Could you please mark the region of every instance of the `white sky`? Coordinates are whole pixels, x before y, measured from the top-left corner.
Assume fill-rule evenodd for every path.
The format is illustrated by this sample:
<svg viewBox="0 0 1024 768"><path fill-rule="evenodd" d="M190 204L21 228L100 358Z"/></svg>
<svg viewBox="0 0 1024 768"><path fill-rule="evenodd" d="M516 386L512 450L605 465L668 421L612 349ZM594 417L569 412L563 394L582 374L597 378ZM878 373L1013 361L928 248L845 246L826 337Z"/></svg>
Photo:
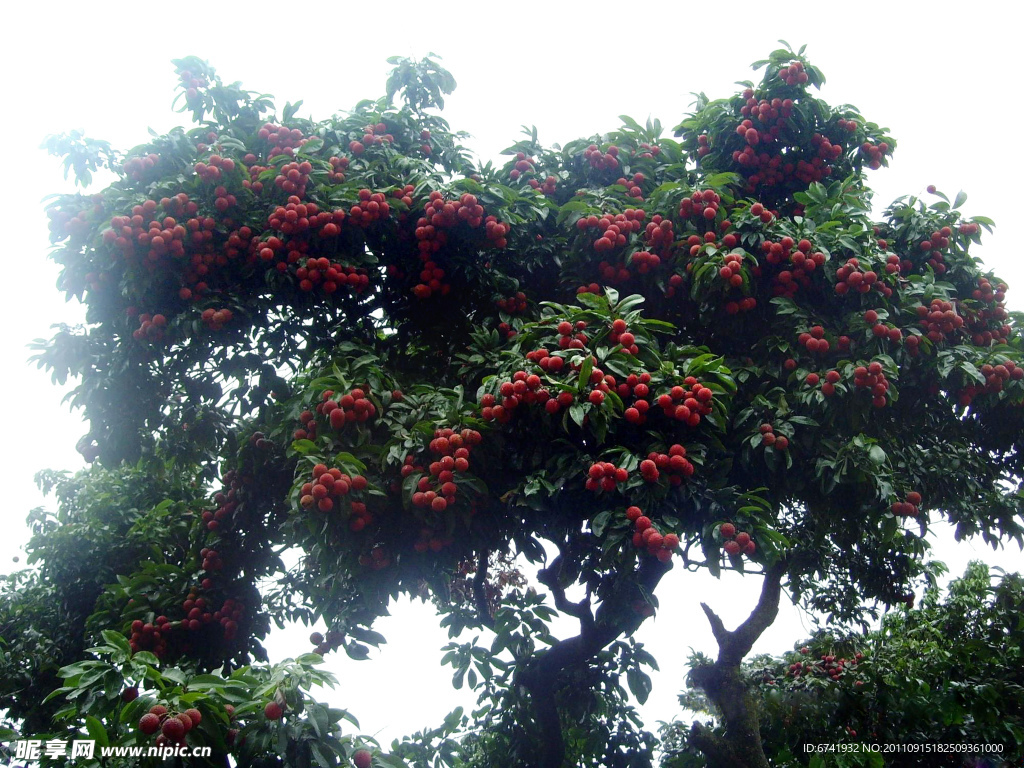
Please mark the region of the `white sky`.
<svg viewBox="0 0 1024 768"><path fill-rule="evenodd" d="M1022 115L1017 56L1022 18L1009 2L976 2L954 13L942 4L901 2L858 7L785 6L735 2L722 6L655 2L644 4L499 2L458 5L393 1L388 3L261 4L256 2L158 6L121 3L18 5L4 13L8 35L0 54L9 114L0 124L0 144L10 172L0 189L8 264L7 295L0 303L0 360L7 361L0 391L7 437L0 474L8 494L0 559L4 571L27 538L24 516L42 501L30 478L42 467L75 469L83 465L73 446L85 429L60 401L63 394L41 371L26 366L28 341L49 335L51 322L76 322L83 313L54 290L57 269L46 258L48 239L40 198L69 188L55 162L37 148L47 134L79 128L124 150L146 140L147 126L163 132L183 120L168 109L175 81L169 59L194 54L213 62L223 79L274 95L278 102L305 100L301 115L321 118L383 93L388 56L438 53L459 83L444 115L455 129L472 133L468 146L486 160L519 138L520 125L538 125L541 140L551 144L618 127L617 116L658 117L669 130L688 109L694 90L725 97L736 80L757 79L748 66L774 48L779 37L801 46L828 77L824 99L857 105L866 118L888 127L899 143L891 168L871 174L878 206L933 183L951 196L963 188L968 213L988 215L1000 225L980 253L1012 288L1024 282L1016 236ZM472 708L474 698L451 688L449 670L437 665L447 635L438 629L429 606L403 604L377 626L390 640L372 663L329 659L342 684L330 700L353 711L367 733L386 739L438 723L457 704ZM716 651L696 602L706 599L732 627L746 616L759 590L759 580L685 574L675 571L657 591L664 610L637 634L662 665L650 700L642 710L651 728L675 715L689 649ZM1016 570L1021 556L1015 549L996 553L943 536L935 552L957 575L974 556ZM754 651L779 653L807 634L809 621L788 605ZM268 646L275 660L308 651L305 627L273 634ZM1011 289L1008 305L1024 310L1020 294Z"/></svg>

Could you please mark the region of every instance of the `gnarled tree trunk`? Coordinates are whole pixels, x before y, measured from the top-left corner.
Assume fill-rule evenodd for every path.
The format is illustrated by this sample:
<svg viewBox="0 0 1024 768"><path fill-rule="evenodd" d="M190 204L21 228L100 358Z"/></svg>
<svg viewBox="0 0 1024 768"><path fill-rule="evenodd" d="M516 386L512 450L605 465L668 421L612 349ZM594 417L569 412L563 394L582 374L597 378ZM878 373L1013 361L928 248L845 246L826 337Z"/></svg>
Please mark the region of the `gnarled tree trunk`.
<svg viewBox="0 0 1024 768"><path fill-rule="evenodd" d="M758 604L746 621L733 631L726 630L720 618L705 604L700 604L707 616L719 648L719 656L713 664L696 667L690 674L691 683L703 691L720 714L726 732L722 737L699 723L694 723L690 736L691 743L707 757L709 768L770 768L763 750L756 707L740 673L740 664L756 641L777 617L781 591L781 581L785 568L785 562L779 562L768 568Z"/></svg>

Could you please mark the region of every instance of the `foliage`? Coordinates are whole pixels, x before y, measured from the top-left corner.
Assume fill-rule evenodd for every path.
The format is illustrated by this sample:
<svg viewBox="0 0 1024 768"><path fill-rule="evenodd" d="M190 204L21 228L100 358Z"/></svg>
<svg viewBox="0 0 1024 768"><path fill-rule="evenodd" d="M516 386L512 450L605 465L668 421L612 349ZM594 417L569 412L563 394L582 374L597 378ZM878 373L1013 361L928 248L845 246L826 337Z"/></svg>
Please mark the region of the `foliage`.
<svg viewBox="0 0 1024 768"><path fill-rule="evenodd" d="M763 598L743 632L728 634L708 607L729 677L777 609L780 584L838 625L865 622L882 606L912 600L931 520L949 519L965 534L1021 542L1022 341L1002 284L974 255L989 220L960 214L963 197L901 198L873 222L867 171L887 164L896 142L851 106L831 107L810 93L824 76L788 45L757 65L764 77L728 99L699 101L668 139L657 120L547 148L529 128L501 167L474 165L447 123L432 111L456 85L435 60L395 59L386 97L320 122L297 117L298 103L275 113L270 97L222 82L205 61L178 59L178 105L194 122L119 155L82 139L53 141L73 169L112 166L118 178L99 193L55 196L47 207L63 291L86 304L86 323L38 342L38 361L59 382L76 379L71 401L91 422L79 450L98 465L73 482L102 484L126 471L163 467L178 482L149 498L127 493L150 551L131 550L137 519L127 514L88 553L89 573L14 575L2 609L14 628L62 621L32 595L90 590L77 610L89 619L36 656L25 646L4 685L26 668L63 665L105 632L123 632L132 653L153 653L162 674L233 674L257 657L270 619L328 623L310 642L318 655L342 648L356 659L384 640L371 626L400 593L432 597L453 639L444 661L482 697L480 709L373 758L386 764L504 760L523 765L647 765L652 737L642 731L619 679L642 701L653 661L627 639L658 608L657 584L672 566L764 573ZM518 556L538 566L543 593L526 588L508 564ZM89 493L60 505L97 521L110 511ZM557 638L549 625L558 613L579 623L579 635ZM728 725L727 734L756 766L764 758ZM491 644L464 641L467 630L493 636ZM301 553L294 568L278 558L289 547ZM278 758L304 764L279 744Z"/></svg>
<svg viewBox="0 0 1024 768"><path fill-rule="evenodd" d="M966 755L970 758L1010 761L1024 753L1024 678L1021 674L1024 634L1019 612L1024 601L1024 584L1018 574L1001 575L994 585L987 566L975 561L962 577L952 581L943 600L937 588L927 591L919 608L888 613L878 629L860 634L839 635L823 630L788 654L753 658L743 668L759 701L765 750L775 766L963 765L965 754L872 755L865 753L806 755L803 744L957 744L1001 748L1002 753ZM676 744L677 754L670 747L662 764L666 768L706 764L686 747L681 725L674 722L661 731L667 742ZM697 690L679 698L686 707L707 714L715 714Z"/></svg>

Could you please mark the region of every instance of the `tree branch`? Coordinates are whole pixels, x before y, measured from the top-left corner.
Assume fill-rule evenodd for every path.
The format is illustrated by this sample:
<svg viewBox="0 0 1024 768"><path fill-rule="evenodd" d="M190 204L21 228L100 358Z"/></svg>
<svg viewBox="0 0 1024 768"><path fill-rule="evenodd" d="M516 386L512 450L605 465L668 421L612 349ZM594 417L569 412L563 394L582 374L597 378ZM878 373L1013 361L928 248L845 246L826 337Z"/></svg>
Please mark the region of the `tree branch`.
<svg viewBox="0 0 1024 768"><path fill-rule="evenodd" d="M757 640L774 621L778 614L781 592L781 581L787 566L786 559L781 559L770 566L766 572L759 601L750 615L737 629L729 633L729 642L724 646L720 644L719 661L724 664L739 664L750 651Z"/></svg>
<svg viewBox="0 0 1024 768"><path fill-rule="evenodd" d="M559 689L558 675L564 670L587 661L622 633L633 631L643 619L634 615L627 602L629 598L625 593L619 593L612 602L604 601L596 618L590 611L589 599L585 601L587 614L590 614L590 630L586 626L586 620L581 620L581 631L579 635L558 641L547 650L537 656L521 671L519 682L529 691L543 739L539 768L562 768L565 748L555 697ZM638 587L651 593L671 566L650 557L644 561L636 575ZM560 556L537 577L550 588L549 580L557 584L557 574L561 566Z"/></svg>
<svg viewBox="0 0 1024 768"><path fill-rule="evenodd" d="M476 573L473 580L473 591L476 610L481 624L489 629L494 630L494 620L490 612L485 589L488 567L489 549L483 549L479 556Z"/></svg>
<svg viewBox="0 0 1024 768"><path fill-rule="evenodd" d="M594 619L588 596L578 603L574 603L568 600L564 590L559 581L561 573L562 555L558 555L548 568L542 569L538 572L538 580L551 590L556 607L559 611L577 618L581 625L581 633L585 635L593 631L594 627Z"/></svg>

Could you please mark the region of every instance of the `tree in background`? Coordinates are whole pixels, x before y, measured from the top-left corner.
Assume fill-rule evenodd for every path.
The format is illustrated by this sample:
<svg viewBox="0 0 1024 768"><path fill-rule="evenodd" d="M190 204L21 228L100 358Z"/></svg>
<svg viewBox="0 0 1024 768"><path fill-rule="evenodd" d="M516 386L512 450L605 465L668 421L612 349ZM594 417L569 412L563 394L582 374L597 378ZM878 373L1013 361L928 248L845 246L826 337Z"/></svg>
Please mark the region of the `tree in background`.
<svg viewBox="0 0 1024 768"><path fill-rule="evenodd" d="M960 534L1021 542L1022 337L1004 303L1007 287L973 256L989 220L961 216L962 196L902 197L873 222L867 172L888 164L896 142L851 106L831 107L811 94L824 75L788 46L755 65L764 75L727 99L699 99L670 140L656 120L546 149L530 129L501 166L475 164L437 111L456 83L434 60L397 60L384 97L322 122L299 118L299 103L276 115L268 98L222 82L204 61L180 59L178 102L195 122L121 154L77 134L52 141L79 178L103 168L117 179L97 194L56 196L47 206L62 290L87 306L87 322L39 344L38 359L60 381L77 380L71 399L91 425L78 448L94 466L76 478L52 477L62 500L56 519L39 515L30 555L40 568L9 577L0 611L5 637L2 683L11 718L116 744L210 744L218 757L254 765L652 765L653 736L644 731L621 681L643 702L655 661L630 637L659 606L656 587L670 568L750 571L764 579L760 601L733 632L705 605L721 653L693 670L692 679L722 715L721 730L695 724L689 738L713 766L765 766L756 707L740 662L776 615L782 589L838 625L863 621L883 606L913 601L931 520L952 520ZM430 596L453 640L442 662L479 694L481 707L382 751L340 728L348 715L310 700L309 686L329 681L315 663L333 649L360 658L383 639L371 626L398 594ZM271 621L327 622L295 663L266 666L261 644ZM528 589L515 557L537 565L536 585ZM556 614L579 624L577 634L553 635ZM31 631L48 636L45 645L10 640ZM37 695L60 675L64 684L44 700ZM279 557L286 548L302 552L294 567Z"/></svg>
<svg viewBox="0 0 1024 768"><path fill-rule="evenodd" d="M779 657L759 656L743 664L743 676L756 695L766 754L776 766L960 766L966 764L1009 765L1024 752L1024 625L1019 618L1024 601L1024 583L1018 574L1002 575L993 586L988 567L975 561L962 577L952 582L943 601L937 588L927 590L919 608L886 614L879 629L841 637L822 630L794 651ZM833 744L841 741L869 744L930 744L987 746L1000 752L933 754L805 753L804 744ZM705 761L686 745L687 728L674 722L661 731L667 747L663 768L705 765ZM681 704L692 710L713 715L706 697L696 690L680 696Z"/></svg>

